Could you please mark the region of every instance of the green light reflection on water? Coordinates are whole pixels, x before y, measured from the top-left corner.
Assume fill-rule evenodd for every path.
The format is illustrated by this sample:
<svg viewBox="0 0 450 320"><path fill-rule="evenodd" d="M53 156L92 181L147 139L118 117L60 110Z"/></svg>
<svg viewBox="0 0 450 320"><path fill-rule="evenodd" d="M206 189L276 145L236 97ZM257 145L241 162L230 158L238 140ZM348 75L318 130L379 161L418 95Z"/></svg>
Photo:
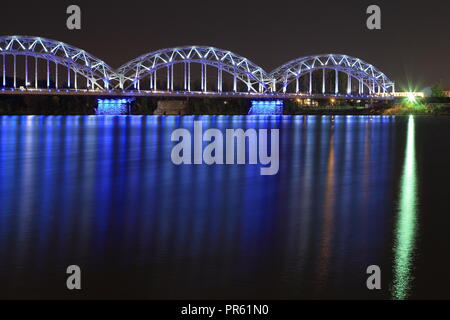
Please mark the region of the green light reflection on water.
<svg viewBox="0 0 450 320"><path fill-rule="evenodd" d="M415 246L415 237L417 229L417 200L416 196L417 188L415 141L415 126L414 117L410 116L408 121L407 142L405 154L404 165L401 181L400 195L397 220L395 232L394 257L394 276L392 288L392 298L396 300L402 300L408 298L410 291L413 278L412 273L412 265Z"/></svg>

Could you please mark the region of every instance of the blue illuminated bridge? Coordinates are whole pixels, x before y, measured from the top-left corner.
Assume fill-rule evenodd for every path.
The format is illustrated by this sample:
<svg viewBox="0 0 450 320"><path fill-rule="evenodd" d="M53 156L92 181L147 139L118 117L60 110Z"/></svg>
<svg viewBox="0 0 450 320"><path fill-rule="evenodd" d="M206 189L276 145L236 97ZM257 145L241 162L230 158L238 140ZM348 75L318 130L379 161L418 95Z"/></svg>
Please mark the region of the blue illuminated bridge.
<svg viewBox="0 0 450 320"><path fill-rule="evenodd" d="M385 74L372 65L357 58L341 54L327 54L304 57L292 60L269 73L248 59L226 50L205 46L187 46L163 49L143 55L127 63L115 70L106 63L83 50L64 43L39 37L23 36L5 36L0 38L1 69L0 74L0 94L30 94L120 96L174 96L215 97L264 98L298 98L375 99L380 100L393 98L395 91L395 85Z"/></svg>

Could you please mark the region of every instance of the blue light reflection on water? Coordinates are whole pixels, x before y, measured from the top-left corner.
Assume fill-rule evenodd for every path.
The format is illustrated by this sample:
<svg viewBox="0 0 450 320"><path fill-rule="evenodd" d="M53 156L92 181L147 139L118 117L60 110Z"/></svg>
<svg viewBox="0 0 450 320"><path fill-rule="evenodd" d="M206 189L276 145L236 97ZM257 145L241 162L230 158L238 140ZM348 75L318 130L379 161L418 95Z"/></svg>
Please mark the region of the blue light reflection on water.
<svg viewBox="0 0 450 320"><path fill-rule="evenodd" d="M97 297L115 296L102 286L110 275L133 282L133 290L124 294L140 297L301 297L309 294L319 296L334 292L364 265L383 259L382 239L389 231L384 222L389 210L392 161L394 119L381 117L261 116L208 116L162 117L129 116L23 117L1 117L0 138L1 175L0 190L0 278L8 278L9 297L25 293L14 287L13 280L31 277L30 286L41 287L40 279L53 279L67 264L78 263L95 275L98 283L90 294ZM171 132L178 127L193 129L193 120L200 120L205 128L276 128L280 129L280 170L278 176L260 176L258 166L176 166L171 163ZM48 296L60 295L57 284L48 287ZM360 278L349 281L354 293L358 292ZM39 276L33 279L31 265ZM179 293L172 292L169 288L176 285ZM304 288L317 288L311 292Z"/></svg>

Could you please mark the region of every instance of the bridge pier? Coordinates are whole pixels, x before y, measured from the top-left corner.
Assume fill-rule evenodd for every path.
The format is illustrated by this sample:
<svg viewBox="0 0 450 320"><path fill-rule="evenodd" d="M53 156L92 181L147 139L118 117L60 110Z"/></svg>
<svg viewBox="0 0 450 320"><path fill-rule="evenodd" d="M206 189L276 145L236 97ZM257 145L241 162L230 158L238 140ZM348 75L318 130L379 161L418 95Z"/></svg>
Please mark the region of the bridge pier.
<svg viewBox="0 0 450 320"><path fill-rule="evenodd" d="M252 100L251 103L251 107L248 114L251 115L283 115L284 103L282 100L269 100L271 101L265 100Z"/></svg>
<svg viewBox="0 0 450 320"><path fill-rule="evenodd" d="M97 99L97 105L96 114L99 115L125 115L130 113L130 106L132 99L128 98L122 98L118 99Z"/></svg>
<svg viewBox="0 0 450 320"><path fill-rule="evenodd" d="M182 115L189 114L190 108L189 104L187 100L161 100L157 102L157 107L153 114L156 115Z"/></svg>

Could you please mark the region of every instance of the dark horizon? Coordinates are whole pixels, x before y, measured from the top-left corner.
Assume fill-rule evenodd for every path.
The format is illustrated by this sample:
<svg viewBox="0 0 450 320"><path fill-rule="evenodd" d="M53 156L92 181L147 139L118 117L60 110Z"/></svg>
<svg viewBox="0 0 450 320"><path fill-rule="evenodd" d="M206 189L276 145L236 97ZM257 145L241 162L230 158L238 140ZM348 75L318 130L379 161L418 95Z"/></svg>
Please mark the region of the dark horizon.
<svg viewBox="0 0 450 320"><path fill-rule="evenodd" d="M445 88L450 88L450 77L447 58L450 47L450 26L447 15L450 9L450 3L433 0L424 5L403 0L394 2L382 1L378 2L349 0L337 2L327 1L307 3L299 2L284 4L282 8L279 3L266 3L251 0L244 3L232 0L221 6L218 2L204 4L198 0L194 3L156 2L129 1L123 6L109 5L104 1L89 2L85 1L61 1L56 4L44 0L36 4L19 5L10 3L3 5L0 35L30 35L55 39L83 49L104 61L115 68L145 53L164 48L187 45L207 45L229 50L249 59L269 72L279 66L298 57L326 53L339 53L357 57L374 65L397 83L397 90L419 90L440 82ZM66 8L71 4L78 4L82 10L82 31L71 31L66 28ZM366 8L372 4L378 4L382 10L382 31L371 31L366 28Z"/></svg>

